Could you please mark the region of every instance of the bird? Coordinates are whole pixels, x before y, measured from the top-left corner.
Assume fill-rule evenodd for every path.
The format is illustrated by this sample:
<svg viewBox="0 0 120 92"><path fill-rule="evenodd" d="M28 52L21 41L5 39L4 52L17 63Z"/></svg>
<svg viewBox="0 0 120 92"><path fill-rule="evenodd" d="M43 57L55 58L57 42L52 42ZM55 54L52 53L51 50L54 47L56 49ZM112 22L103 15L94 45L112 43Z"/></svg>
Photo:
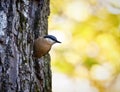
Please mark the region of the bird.
<svg viewBox="0 0 120 92"><path fill-rule="evenodd" d="M47 36L39 37L36 39L35 40L33 46L33 53L35 58L40 58L45 55L50 51L53 44L57 43L61 43L62 42L58 41L56 37L52 35L45 35Z"/></svg>

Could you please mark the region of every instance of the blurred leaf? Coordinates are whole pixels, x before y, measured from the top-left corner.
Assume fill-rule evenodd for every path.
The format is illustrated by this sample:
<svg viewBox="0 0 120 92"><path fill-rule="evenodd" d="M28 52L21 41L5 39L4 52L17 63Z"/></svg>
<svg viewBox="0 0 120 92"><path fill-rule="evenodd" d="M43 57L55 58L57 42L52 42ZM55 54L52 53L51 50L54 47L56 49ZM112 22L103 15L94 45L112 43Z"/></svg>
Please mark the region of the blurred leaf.
<svg viewBox="0 0 120 92"><path fill-rule="evenodd" d="M95 58L86 57L83 63L83 65L87 67L89 69L94 65L99 63L95 60Z"/></svg>
<svg viewBox="0 0 120 92"><path fill-rule="evenodd" d="M74 70L74 65L66 61L59 61L52 63L53 67L54 65L57 71L58 70L60 72L66 73L67 74L72 75L72 74Z"/></svg>

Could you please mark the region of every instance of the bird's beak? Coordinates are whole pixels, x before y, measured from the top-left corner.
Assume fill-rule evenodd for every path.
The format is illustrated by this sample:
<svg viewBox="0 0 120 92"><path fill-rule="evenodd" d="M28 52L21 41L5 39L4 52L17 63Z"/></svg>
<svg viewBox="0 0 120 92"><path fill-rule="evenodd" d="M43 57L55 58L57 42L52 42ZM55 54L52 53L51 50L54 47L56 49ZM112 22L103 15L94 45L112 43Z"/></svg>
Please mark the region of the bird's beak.
<svg viewBox="0 0 120 92"><path fill-rule="evenodd" d="M61 42L57 40L56 43L61 43Z"/></svg>

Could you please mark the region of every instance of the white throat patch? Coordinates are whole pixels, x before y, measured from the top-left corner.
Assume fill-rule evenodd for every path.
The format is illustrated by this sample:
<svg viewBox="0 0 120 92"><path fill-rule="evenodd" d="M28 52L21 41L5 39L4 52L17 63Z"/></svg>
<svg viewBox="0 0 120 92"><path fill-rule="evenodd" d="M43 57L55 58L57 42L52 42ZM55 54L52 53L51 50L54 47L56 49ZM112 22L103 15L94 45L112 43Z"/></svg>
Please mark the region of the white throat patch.
<svg viewBox="0 0 120 92"><path fill-rule="evenodd" d="M49 43L54 44L55 42L55 41L49 38L45 38Z"/></svg>

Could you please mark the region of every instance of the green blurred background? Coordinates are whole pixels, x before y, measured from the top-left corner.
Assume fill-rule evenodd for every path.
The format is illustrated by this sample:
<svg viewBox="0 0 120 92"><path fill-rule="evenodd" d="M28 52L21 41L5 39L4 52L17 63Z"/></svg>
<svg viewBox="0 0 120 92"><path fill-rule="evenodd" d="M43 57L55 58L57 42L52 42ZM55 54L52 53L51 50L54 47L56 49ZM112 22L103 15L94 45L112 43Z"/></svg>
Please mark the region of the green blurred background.
<svg viewBox="0 0 120 92"><path fill-rule="evenodd" d="M53 48L50 53L51 55L51 61L53 77L52 79L53 83L53 92L120 92L120 1L118 0L51 0L50 2L51 14L49 18L49 34L55 35L62 43L63 44L57 44L53 46Z"/></svg>

